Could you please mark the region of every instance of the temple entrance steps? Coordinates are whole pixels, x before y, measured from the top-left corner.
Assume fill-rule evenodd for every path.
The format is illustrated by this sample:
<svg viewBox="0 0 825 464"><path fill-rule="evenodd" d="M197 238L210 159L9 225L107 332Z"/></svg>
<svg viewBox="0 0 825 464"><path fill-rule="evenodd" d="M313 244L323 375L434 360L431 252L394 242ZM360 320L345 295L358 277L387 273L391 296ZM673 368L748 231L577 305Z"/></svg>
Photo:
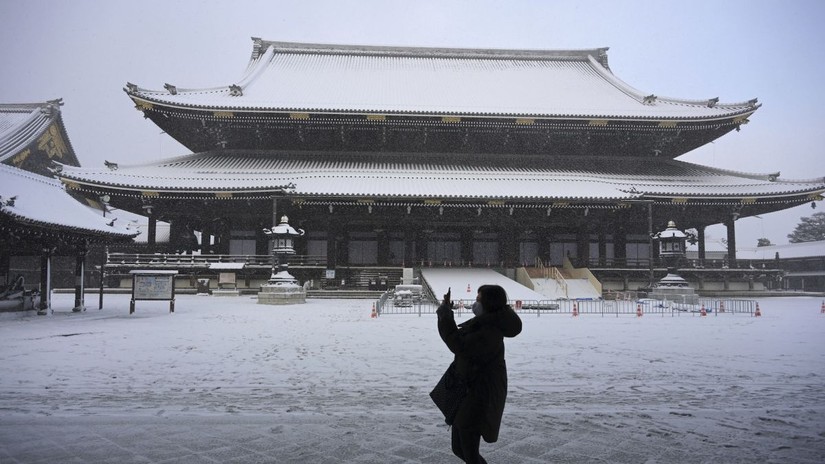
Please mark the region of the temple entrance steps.
<svg viewBox="0 0 825 464"><path fill-rule="evenodd" d="M493 284L502 286L507 293L509 300L534 301L548 300L547 297L491 269L432 268L425 268L420 271L423 285L427 286L439 301L450 287L453 301L471 305L475 300L478 288L485 284Z"/></svg>
<svg viewBox="0 0 825 464"><path fill-rule="evenodd" d="M578 269L550 267L529 267L520 269L517 273L516 279L527 287L531 287L537 292L543 295L548 299L601 299L601 291L594 283L598 283L586 268Z"/></svg>

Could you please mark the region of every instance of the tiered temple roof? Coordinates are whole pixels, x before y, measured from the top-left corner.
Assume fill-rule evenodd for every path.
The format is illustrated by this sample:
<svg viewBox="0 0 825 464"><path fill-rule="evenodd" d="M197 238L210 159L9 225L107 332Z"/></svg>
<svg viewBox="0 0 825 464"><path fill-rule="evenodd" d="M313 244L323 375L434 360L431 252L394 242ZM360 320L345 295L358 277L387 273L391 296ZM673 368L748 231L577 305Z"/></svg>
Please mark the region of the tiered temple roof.
<svg viewBox="0 0 825 464"><path fill-rule="evenodd" d="M607 66L607 48L568 51L440 49L327 45L274 42L255 39L255 47L247 70L237 82L227 86L205 89L186 89L167 85L167 90L153 91L140 88L128 89L133 97L180 107L237 110L367 113L577 118L713 120L752 113L757 105L753 101L723 105L716 98L685 100L653 96L635 89L618 79Z"/></svg>
<svg viewBox="0 0 825 464"><path fill-rule="evenodd" d="M130 83L125 90L144 114L194 152L208 151L218 147L240 149L279 149L425 152L510 153L546 155L651 156L675 157L739 128L760 105L754 100L738 103L720 103L717 97L692 100L669 98L637 90L617 78L607 66L607 48L567 51L442 49L304 44L267 41L255 38L249 66L238 81L218 87L194 90L166 83L165 90L149 90Z"/></svg>
<svg viewBox="0 0 825 464"><path fill-rule="evenodd" d="M62 120L60 108L63 102L59 99L41 103L13 104L0 104L0 163L16 167L47 176L53 176L48 168L54 160L66 165L80 166L79 162L71 145Z"/></svg>
<svg viewBox="0 0 825 464"><path fill-rule="evenodd" d="M613 158L547 157L532 159L527 164L521 157L506 155L494 157L480 167L471 155L385 154L344 153L323 157L316 153L278 153L242 150L219 150L139 165L124 165L95 168L63 168L61 176L70 186L80 189L112 188L126 195L162 191L166 195L207 194L211 196L263 196L282 193L307 199L317 198L398 200L403 199L432 199L481 201L500 200L521 203L545 203L555 201L615 201L643 199L698 201L711 199L717 202L770 201L781 202L783 198L798 201L799 196L825 190L825 179L801 180L784 180L777 174L751 174L718 169L669 159L631 158L617 164Z"/></svg>

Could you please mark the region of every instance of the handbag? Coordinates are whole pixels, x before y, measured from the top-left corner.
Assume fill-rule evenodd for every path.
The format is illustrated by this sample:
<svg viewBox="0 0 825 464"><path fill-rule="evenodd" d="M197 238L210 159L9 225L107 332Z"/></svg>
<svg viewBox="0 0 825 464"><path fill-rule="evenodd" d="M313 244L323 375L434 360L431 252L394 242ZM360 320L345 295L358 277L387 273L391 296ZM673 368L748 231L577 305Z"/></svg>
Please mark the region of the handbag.
<svg viewBox="0 0 825 464"><path fill-rule="evenodd" d="M452 425L461 403L468 391L468 386L456 373L455 360L449 366L435 387L430 393L430 397L445 417L445 421L447 425Z"/></svg>

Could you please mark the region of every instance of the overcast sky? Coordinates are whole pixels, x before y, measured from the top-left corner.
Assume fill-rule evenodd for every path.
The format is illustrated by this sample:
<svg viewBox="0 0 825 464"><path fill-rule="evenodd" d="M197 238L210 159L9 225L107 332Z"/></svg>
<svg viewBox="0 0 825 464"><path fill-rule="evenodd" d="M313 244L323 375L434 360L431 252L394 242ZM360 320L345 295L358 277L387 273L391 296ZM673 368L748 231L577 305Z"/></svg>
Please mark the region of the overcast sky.
<svg viewBox="0 0 825 464"><path fill-rule="evenodd" d="M252 35L270 40L322 43L447 47L553 49L608 47L609 66L618 77L646 94L691 99L719 97L721 102L740 102L756 97L763 105L745 127L680 158L685 161L755 173L781 172L783 178L806 179L824 176L825 93L821 84L825 71L825 1L691 0L520 1L376 0L227 1L191 0L0 0L0 61L3 69L0 102L15 103L64 98L63 116L75 151L83 166L99 166L105 159L128 164L187 154L187 150L143 118L122 90L127 81L152 89L161 89L165 82L188 88L220 86L234 83L241 75L251 54ZM738 246L754 246L760 236L782 245L801 217L817 212L808 205L737 222ZM720 225L706 230L710 240L725 237L724 229Z"/></svg>

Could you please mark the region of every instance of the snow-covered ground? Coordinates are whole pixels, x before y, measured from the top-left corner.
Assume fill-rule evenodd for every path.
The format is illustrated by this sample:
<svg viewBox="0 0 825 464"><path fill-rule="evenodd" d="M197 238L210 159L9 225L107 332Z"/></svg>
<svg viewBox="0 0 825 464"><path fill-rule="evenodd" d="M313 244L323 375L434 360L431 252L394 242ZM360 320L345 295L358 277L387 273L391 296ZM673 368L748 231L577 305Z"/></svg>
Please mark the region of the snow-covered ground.
<svg viewBox="0 0 825 464"><path fill-rule="evenodd" d="M430 453L389 459L384 462L457 462L449 454L449 434L427 394L452 358L437 335L435 315L386 315L372 319L370 300L309 300L307 304L282 307L259 305L251 297L178 296L173 315L167 303L138 301L135 314L129 315L129 295L105 295L105 309L98 311L96 298L87 298L88 311L72 314L73 295L54 295L52 315L0 320L0 449L14 459L10 428L46 420L105 424L114 417L139 424L165 419L184 424L237 418L291 425L270 439L303 447L307 436L332 434L338 428L354 431L339 436L361 450L369 449L375 463L390 455L385 441L408 442ZM523 314L524 333L506 342L510 390L500 442L481 446L489 462L825 462L825 314L820 314L820 298L759 299L763 317L727 314L711 317L620 316L616 317ZM335 458L315 449L305 462L335 462ZM375 431L378 426L381 435L356 433L358 429ZM310 446L323 450L323 439Z"/></svg>

